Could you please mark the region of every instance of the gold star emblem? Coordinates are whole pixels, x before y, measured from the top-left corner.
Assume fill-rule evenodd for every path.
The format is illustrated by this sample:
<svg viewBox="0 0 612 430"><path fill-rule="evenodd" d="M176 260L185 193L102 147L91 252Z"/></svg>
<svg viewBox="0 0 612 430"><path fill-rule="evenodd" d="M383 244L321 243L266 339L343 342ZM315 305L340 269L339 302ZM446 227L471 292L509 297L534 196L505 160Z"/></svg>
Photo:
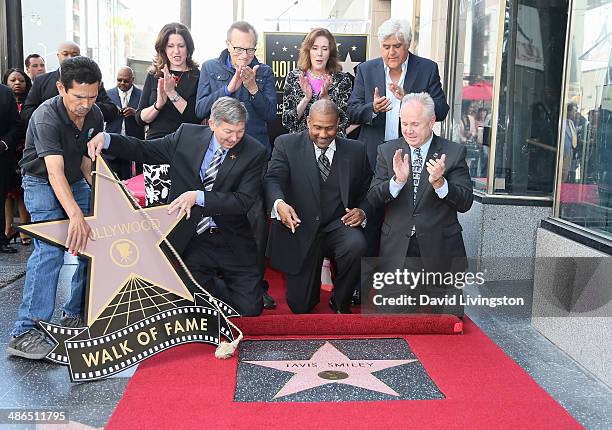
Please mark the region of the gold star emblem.
<svg viewBox="0 0 612 430"><path fill-rule="evenodd" d="M100 175L95 175L93 187L92 215L84 217L92 230L95 240L89 240L83 256L90 259L89 272L89 284L87 288L87 323L90 327L130 279L142 279L180 297L193 301L192 295L159 246L163 240L179 222L174 214L168 214L167 205L142 209L149 215L149 219L133 207L127 195L120 185ZM63 247L66 242L69 220L59 220L32 224L20 228L40 239ZM112 172L102 158L97 157L97 167L99 173L113 178Z"/></svg>

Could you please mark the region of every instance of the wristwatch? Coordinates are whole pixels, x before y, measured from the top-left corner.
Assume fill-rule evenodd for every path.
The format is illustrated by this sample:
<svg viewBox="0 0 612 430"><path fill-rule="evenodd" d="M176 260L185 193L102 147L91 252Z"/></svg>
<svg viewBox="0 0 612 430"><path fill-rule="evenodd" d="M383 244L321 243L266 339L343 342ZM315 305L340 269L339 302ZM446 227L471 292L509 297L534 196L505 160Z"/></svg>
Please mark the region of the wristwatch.
<svg viewBox="0 0 612 430"><path fill-rule="evenodd" d="M178 91L175 96L171 98L169 98L173 103L179 101L181 97L178 93Z"/></svg>

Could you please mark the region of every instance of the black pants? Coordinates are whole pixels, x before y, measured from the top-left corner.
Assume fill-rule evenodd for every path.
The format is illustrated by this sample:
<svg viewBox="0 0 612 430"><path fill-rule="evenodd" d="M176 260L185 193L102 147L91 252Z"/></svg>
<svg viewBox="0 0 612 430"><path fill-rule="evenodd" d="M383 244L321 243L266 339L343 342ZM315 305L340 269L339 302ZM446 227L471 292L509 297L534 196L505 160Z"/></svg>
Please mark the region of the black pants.
<svg viewBox="0 0 612 430"><path fill-rule="evenodd" d="M6 178L5 176L9 174L9 170L8 166L3 157L7 157L6 152L0 154L0 244L7 244L7 238L5 234L6 223L12 223L12 219L6 220L4 206L5 208L6 184Z"/></svg>
<svg viewBox="0 0 612 430"><path fill-rule="evenodd" d="M333 294L337 307L348 310L354 288L359 284L360 276L360 266L361 258L365 255L367 246L363 233L360 229L342 225L342 226L330 232L319 232L315 238L299 272L295 274L286 274L287 294L287 301L290 308L294 313L309 313L320 300L321 274L321 268L323 260L326 256L330 256L336 263L337 269L334 281L334 290Z"/></svg>
<svg viewBox="0 0 612 430"><path fill-rule="evenodd" d="M255 263L245 263L239 260L233 251L227 245L222 233L214 228L199 235L195 234L182 256L184 262L198 283L215 297L225 302L236 309L242 316L257 316L263 311L263 293L260 286L261 272ZM223 274L223 282L217 282L217 273ZM200 292L194 286L194 292Z"/></svg>

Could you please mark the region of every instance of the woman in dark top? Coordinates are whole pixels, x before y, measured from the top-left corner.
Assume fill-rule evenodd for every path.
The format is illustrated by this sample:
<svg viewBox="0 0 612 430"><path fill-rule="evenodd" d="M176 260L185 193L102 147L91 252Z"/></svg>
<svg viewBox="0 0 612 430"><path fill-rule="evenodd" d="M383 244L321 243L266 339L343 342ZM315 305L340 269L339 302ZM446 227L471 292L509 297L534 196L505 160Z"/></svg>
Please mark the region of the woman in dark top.
<svg viewBox="0 0 612 430"><path fill-rule="evenodd" d="M326 28L314 28L305 38L301 46L298 63L298 68L287 74L284 89L282 123L291 133L301 132L307 128L306 118L309 114L310 106L316 101L323 98L327 98L334 102L338 108L340 116L339 120L338 135L344 137L348 123L348 118L346 114L347 103L352 90L352 83L348 73L341 72L341 68L335 38Z"/></svg>
<svg viewBox="0 0 612 430"><path fill-rule="evenodd" d="M201 121L195 114L196 95L199 78L198 64L193 60L194 42L187 27L179 23L171 23L164 26L158 35L155 45L156 54L145 81L136 115L136 122L143 126L148 126L145 139L154 139L175 132L182 123L192 123L197 124ZM167 165L143 165L147 206L166 202L170 185Z"/></svg>
<svg viewBox="0 0 612 430"><path fill-rule="evenodd" d="M12 226L14 205L16 205L18 210L21 223L30 223L30 216L25 206L23 198L23 190L21 186L21 175L18 167L18 163L23 156L24 140L17 144L16 151L7 155L9 158L6 165L9 168L4 172L0 173L6 175L5 183L6 188L0 192L5 192L5 205L0 210L5 210L5 233L9 241L16 240L19 236L22 245L27 246L31 244L31 239L24 234L19 234ZM26 98L32 86L31 80L25 72L19 69L11 68L5 72L2 79L2 83L8 86L12 90L16 100L19 112L21 112L22 105Z"/></svg>

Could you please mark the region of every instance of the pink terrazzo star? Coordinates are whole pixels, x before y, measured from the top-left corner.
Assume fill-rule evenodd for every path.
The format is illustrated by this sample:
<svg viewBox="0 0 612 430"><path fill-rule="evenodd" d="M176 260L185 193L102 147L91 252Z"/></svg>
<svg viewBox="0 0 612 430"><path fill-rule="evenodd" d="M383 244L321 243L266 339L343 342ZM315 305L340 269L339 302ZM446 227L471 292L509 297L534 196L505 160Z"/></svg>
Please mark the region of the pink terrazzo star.
<svg viewBox="0 0 612 430"><path fill-rule="evenodd" d="M372 374L377 371L418 361L416 359L404 360L352 360L340 351L330 343L326 343L318 349L309 360L259 361L243 361L247 363L294 373L293 377L288 381L274 397L274 399L303 391L312 388L333 383L350 385L399 397L399 394Z"/></svg>

